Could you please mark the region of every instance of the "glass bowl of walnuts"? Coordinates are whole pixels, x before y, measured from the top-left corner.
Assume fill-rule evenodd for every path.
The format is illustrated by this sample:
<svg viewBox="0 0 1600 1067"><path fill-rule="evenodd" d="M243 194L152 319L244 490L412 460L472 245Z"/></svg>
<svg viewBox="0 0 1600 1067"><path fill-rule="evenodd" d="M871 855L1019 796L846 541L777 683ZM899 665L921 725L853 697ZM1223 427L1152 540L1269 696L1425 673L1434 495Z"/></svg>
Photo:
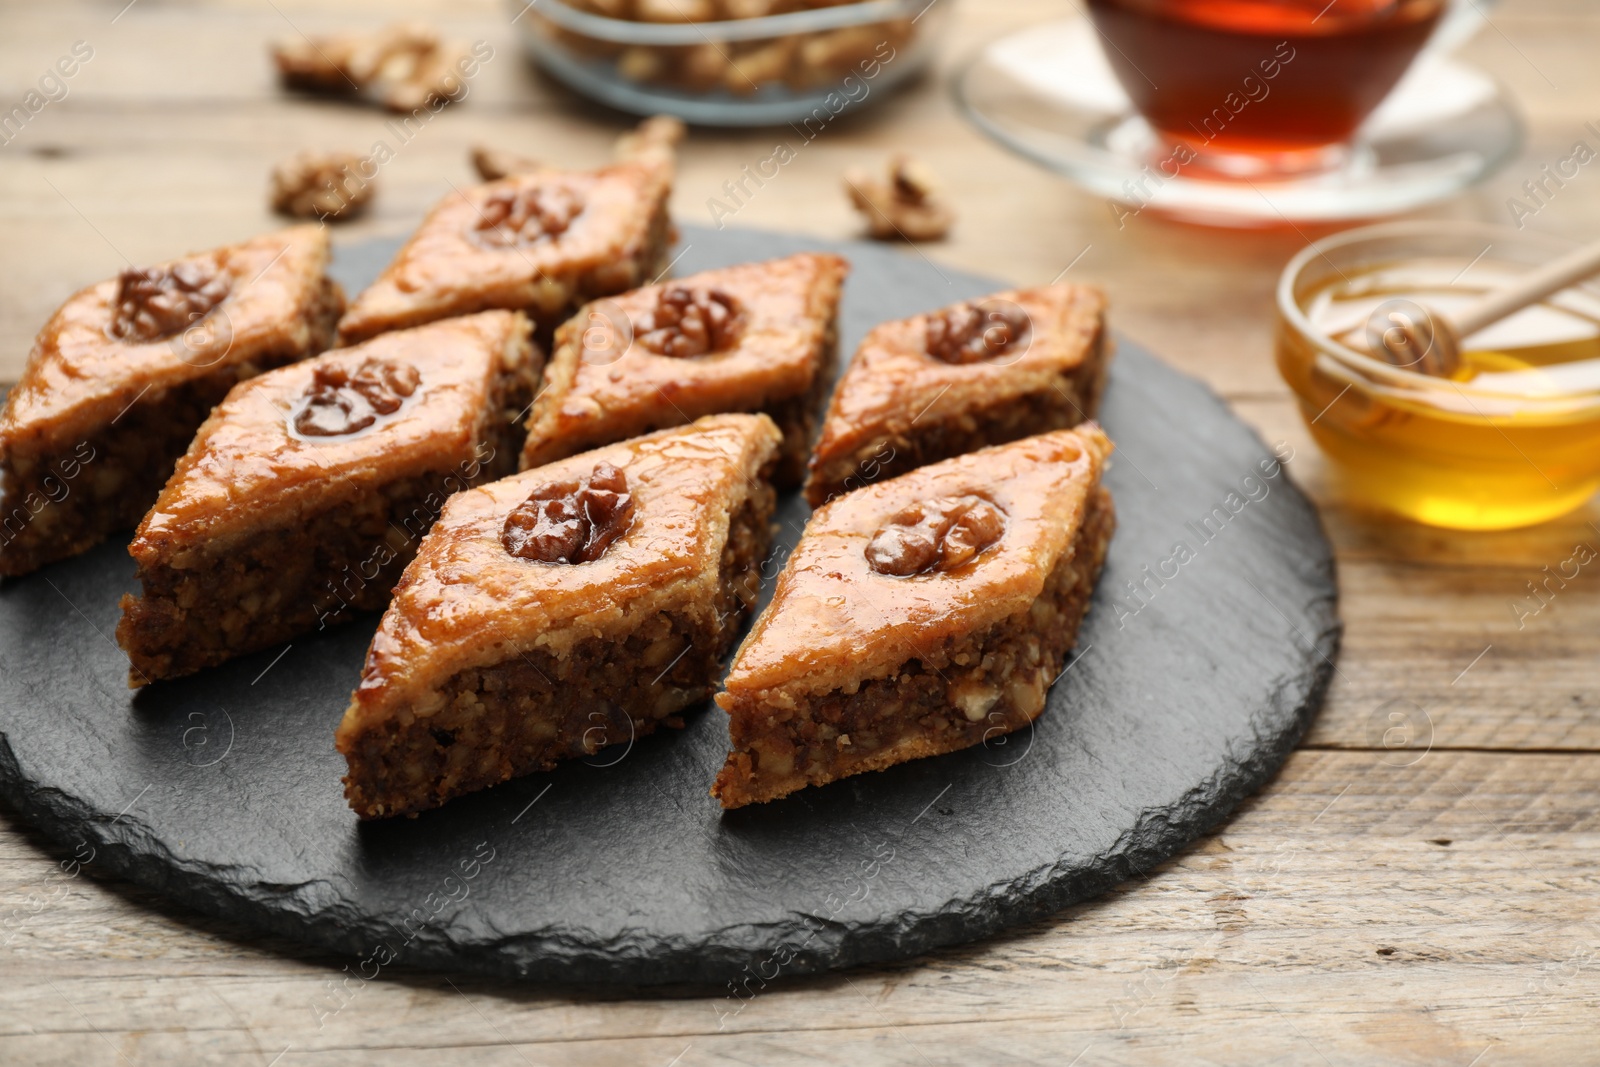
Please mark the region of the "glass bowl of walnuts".
<svg viewBox="0 0 1600 1067"><path fill-rule="evenodd" d="M666 113L700 125L740 126L796 123L814 136L841 112L867 104L925 67L951 5L928 0L537 0L513 0L528 54L549 74L579 92L608 105L638 114Z"/></svg>

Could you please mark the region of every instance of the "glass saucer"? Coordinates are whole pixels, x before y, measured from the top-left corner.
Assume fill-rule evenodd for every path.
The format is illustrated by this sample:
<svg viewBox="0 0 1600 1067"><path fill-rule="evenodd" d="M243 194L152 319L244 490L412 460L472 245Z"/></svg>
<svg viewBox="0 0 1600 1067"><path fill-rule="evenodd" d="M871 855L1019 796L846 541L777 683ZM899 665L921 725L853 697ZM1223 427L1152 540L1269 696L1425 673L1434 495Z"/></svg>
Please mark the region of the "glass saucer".
<svg viewBox="0 0 1600 1067"><path fill-rule="evenodd" d="M1113 201L1112 213L1120 220L1145 211L1216 226L1254 228L1301 222L1326 223L1388 215L1409 210L1454 194L1498 169L1520 149L1523 133L1522 121L1497 83L1480 71L1432 50L1422 56L1368 121L1338 167L1290 179L1204 179L1160 168L1173 152L1134 110L1106 61L1090 21L1081 18L1031 28L988 44L957 76L954 94L972 122L1002 144Z"/></svg>

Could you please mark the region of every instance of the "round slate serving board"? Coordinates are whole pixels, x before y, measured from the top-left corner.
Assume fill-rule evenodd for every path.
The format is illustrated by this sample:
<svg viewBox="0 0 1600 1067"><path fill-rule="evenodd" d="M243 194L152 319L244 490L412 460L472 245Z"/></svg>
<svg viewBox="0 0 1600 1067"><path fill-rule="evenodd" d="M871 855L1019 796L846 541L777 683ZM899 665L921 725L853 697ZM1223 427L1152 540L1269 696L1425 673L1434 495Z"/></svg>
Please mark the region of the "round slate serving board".
<svg viewBox="0 0 1600 1067"><path fill-rule="evenodd" d="M332 734L358 676L375 618L135 694L125 688L126 661L111 639L134 568L120 542L0 586L0 785L13 805L91 866L149 885L192 907L350 954L351 970L368 976L395 965L449 968L539 980L594 983L708 982L728 990L730 1010L776 976L892 959L987 935L1097 894L1172 855L1268 780L1304 731L1324 694L1340 634L1332 557L1315 512L1256 437L1206 388L1123 341L1100 418L1119 447L1109 475L1120 524L1077 650L1034 729L725 815L706 791L728 748L725 715L709 706L686 726L452 803L417 819L360 824L344 803ZM1000 289L1003 283L939 267L909 251L759 233L688 228L676 273L824 248L853 260L841 322L846 354L872 324ZM371 279L395 248L387 243L340 250L335 272L352 289ZM768 582L805 522L806 506L795 496L784 501Z"/></svg>

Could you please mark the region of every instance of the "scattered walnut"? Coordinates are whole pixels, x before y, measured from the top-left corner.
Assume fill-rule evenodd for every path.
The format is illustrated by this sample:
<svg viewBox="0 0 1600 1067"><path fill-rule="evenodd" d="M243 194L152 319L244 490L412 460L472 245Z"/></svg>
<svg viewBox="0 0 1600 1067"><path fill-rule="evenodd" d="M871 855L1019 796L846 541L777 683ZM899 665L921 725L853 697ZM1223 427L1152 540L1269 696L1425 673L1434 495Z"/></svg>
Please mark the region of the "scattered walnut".
<svg viewBox="0 0 1600 1067"><path fill-rule="evenodd" d="M599 559L610 545L626 533L633 518L634 504L624 472L608 462L600 462L586 478L549 483L539 487L506 518L502 531L501 542L511 556L547 563L581 564Z"/></svg>
<svg viewBox="0 0 1600 1067"><path fill-rule="evenodd" d="M656 115L644 120L634 129L618 138L614 151L616 158L623 161L655 159L670 163L675 160L676 149L686 135L687 128L681 120L669 115Z"/></svg>
<svg viewBox="0 0 1600 1067"><path fill-rule="evenodd" d="M926 351L930 356L952 364L969 364L1000 356L1021 342L1029 332L1031 323L1027 313L1018 305L1000 301L987 301L980 304L962 303L929 316L926 326Z"/></svg>
<svg viewBox="0 0 1600 1067"><path fill-rule="evenodd" d="M954 211L939 191L937 183L925 166L903 155L892 160L887 176L879 177L854 168L846 175L846 187L855 207L862 213L868 224L870 236L882 240L900 237L910 241L939 240L947 234L954 220Z"/></svg>
<svg viewBox="0 0 1600 1067"><path fill-rule="evenodd" d="M391 360L368 358L352 374L347 365L334 364L317 367L293 421L294 430L306 436L338 436L353 433L371 426L380 415L392 414L400 409L405 399L413 395L420 384L420 373L410 364Z"/></svg>
<svg viewBox="0 0 1600 1067"><path fill-rule="evenodd" d="M529 187L497 189L484 201L474 228L476 240L490 247L528 247L545 240L552 240L565 232L584 207L583 199L572 190L559 186L542 185Z"/></svg>
<svg viewBox="0 0 1600 1067"><path fill-rule="evenodd" d="M344 95L368 94L393 111L406 112L429 106L435 98L450 98L461 91L462 84L458 68L467 55L460 45L444 43L435 29L420 23L399 23L373 33L354 32L284 40L273 44L273 56L283 82L291 88Z"/></svg>
<svg viewBox="0 0 1600 1067"><path fill-rule="evenodd" d="M508 176L531 173L547 169L547 165L538 160L482 145L474 145L470 151L470 159L476 171L484 181L494 181Z"/></svg>
<svg viewBox="0 0 1600 1067"><path fill-rule="evenodd" d="M897 514L874 534L865 551L870 566L877 573L894 576L911 576L929 571L946 572L963 565L1000 539L1004 531L1004 520L1000 509L989 501L974 495L940 498L909 506Z"/></svg>
<svg viewBox="0 0 1600 1067"><path fill-rule="evenodd" d="M273 210L292 217L336 220L355 216L366 206L376 190L373 181L362 177L359 172L364 160L353 153L325 153L302 151L274 168L271 178L270 199Z"/></svg>
<svg viewBox="0 0 1600 1067"><path fill-rule="evenodd" d="M176 335L206 315L227 298L231 288L231 275L203 262L186 261L170 266L127 269L120 274L110 328L113 337L135 343L145 343Z"/></svg>
<svg viewBox="0 0 1600 1067"><path fill-rule="evenodd" d="M716 289L693 289L678 285L669 285L661 291L655 308L641 315L634 326L635 339L642 346L661 355L681 358L728 350L736 344L744 325L745 317L739 301L731 295Z"/></svg>

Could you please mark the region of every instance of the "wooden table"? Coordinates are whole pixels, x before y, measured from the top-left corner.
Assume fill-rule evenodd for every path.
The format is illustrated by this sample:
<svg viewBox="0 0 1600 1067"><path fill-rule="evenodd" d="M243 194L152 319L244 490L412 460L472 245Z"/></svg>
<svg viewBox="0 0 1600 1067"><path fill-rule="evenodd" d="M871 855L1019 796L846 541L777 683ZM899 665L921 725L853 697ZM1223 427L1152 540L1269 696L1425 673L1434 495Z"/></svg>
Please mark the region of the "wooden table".
<svg viewBox="0 0 1600 1067"><path fill-rule="evenodd" d="M1347 638L1330 698L1311 734L1275 782L1187 852L1109 895L1004 937L894 966L784 982L724 1022L719 994L596 995L419 972L365 984L330 1018L315 1012L349 962L195 915L117 880L53 875L66 852L9 817L0 821L0 1019L0 1063L504 1064L1077 1063L1574 1063L1600 1060L1600 581L1591 565L1521 627L1512 605L1580 542L1600 547L1600 506L1530 531L1463 536L1361 515L1341 497L1270 362L1271 285L1307 233L1223 234L1139 217L1119 229L1108 206L997 148L958 118L943 75L985 38L1071 10L1045 0L941 0L958 8L941 75L827 131L741 209L731 224L850 236L858 226L838 187L843 168L911 148L947 178L962 211L958 230L930 258L1032 284L1070 272L1108 287L1118 328L1214 386L1268 441L1293 447L1292 475L1317 499L1338 550ZM219 3L56 0L0 13L0 101L7 109L77 40L94 56L0 155L0 380L16 376L33 332L67 294L124 266L238 239L274 225L263 200L268 166L305 144L368 151L387 117L361 108L284 99L276 90L263 51L268 38L418 14L496 50L465 102L438 117L383 168L377 209L338 239L405 232L451 182L469 181L466 146L482 139L573 166L601 161L624 120L582 105L531 74L519 57L506 6L493 0ZM1494 181L1427 214L1510 222L1506 200L1581 139L1600 147L1585 121L1600 120L1600 14L1590 0L1506 0L1467 54L1507 84L1530 119L1526 151ZM687 144L674 207L681 220L710 223L707 202L744 165L766 158L784 133L699 132ZM1587 167L1527 223L1538 231L1600 237L1600 167ZM1409 730L1415 749L1385 748L1387 729Z"/></svg>

